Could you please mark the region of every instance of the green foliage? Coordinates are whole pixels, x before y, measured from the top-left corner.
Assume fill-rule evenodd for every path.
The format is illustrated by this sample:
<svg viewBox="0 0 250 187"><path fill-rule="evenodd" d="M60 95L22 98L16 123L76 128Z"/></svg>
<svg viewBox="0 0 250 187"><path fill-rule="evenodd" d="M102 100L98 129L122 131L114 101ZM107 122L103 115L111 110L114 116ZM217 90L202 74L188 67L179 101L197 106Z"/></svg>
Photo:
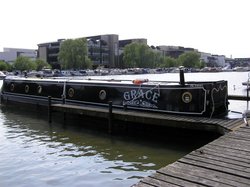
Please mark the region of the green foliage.
<svg viewBox="0 0 250 187"><path fill-rule="evenodd" d="M185 62L191 60L192 63L194 59L195 64L197 63L195 58L194 57L192 53L190 54L184 55L178 59L179 60L173 58L164 56L160 53L157 51L155 51L147 46L148 45L137 43L132 43L130 44L125 46L123 56L123 66L127 68L153 68L160 67L164 68L173 67L177 67L180 65L184 64L189 66L189 64ZM199 61L199 56L197 58ZM189 57L191 56L192 58Z"/></svg>
<svg viewBox="0 0 250 187"><path fill-rule="evenodd" d="M12 65L8 63L6 63L7 67L7 71L12 71L13 69L13 65Z"/></svg>
<svg viewBox="0 0 250 187"><path fill-rule="evenodd" d="M137 43L133 43L125 46L123 55L124 67L129 68L133 68L137 67L137 47L138 49Z"/></svg>
<svg viewBox="0 0 250 187"><path fill-rule="evenodd" d="M170 57L166 57L162 56L162 60L160 62L159 67L165 68L172 67L177 67L178 65L178 63L176 59Z"/></svg>
<svg viewBox="0 0 250 187"><path fill-rule="evenodd" d="M198 68L202 68L206 67L206 62L203 60L201 60L200 63L200 67Z"/></svg>
<svg viewBox="0 0 250 187"><path fill-rule="evenodd" d="M78 39L74 39L76 40L70 39L66 40L61 44L59 53L58 58L61 63L61 67L64 69L83 69L88 68L92 66L92 62L91 61L88 57L87 54L88 56L87 49L88 51L87 45L87 41L85 38L82 38Z"/></svg>
<svg viewBox="0 0 250 187"><path fill-rule="evenodd" d="M196 52L186 52L184 53L178 57L179 65L181 65L188 68L195 67L199 67L201 66L200 59L200 55Z"/></svg>
<svg viewBox="0 0 250 187"><path fill-rule="evenodd" d="M21 56L17 57L17 58L13 65L16 70L24 71L25 70L29 71L30 70L35 70L36 68L36 64L27 57L23 56Z"/></svg>
<svg viewBox="0 0 250 187"><path fill-rule="evenodd" d="M123 57L124 65L127 68L152 68L156 66L156 62L155 60L156 56L156 52L155 54L152 49L150 49L147 45L139 43L132 43L125 46L124 51Z"/></svg>
<svg viewBox="0 0 250 187"><path fill-rule="evenodd" d="M175 59L167 56L163 56L160 52L154 51L146 45L144 44L136 43L132 43L130 44L125 46L123 56L123 66L127 68L151 68L160 67L164 68L173 67L183 66L189 68L195 67L199 68L203 65L205 65L200 62L200 54L196 52L188 52L184 53L177 58L179 59Z"/></svg>
<svg viewBox="0 0 250 187"><path fill-rule="evenodd" d="M38 71L39 71L43 69L44 68L51 68L51 67L48 63L43 61L44 60L38 59L36 61L35 59L36 69Z"/></svg>
<svg viewBox="0 0 250 187"><path fill-rule="evenodd" d="M2 61L0 61L0 71L4 71L8 70L8 66L6 62Z"/></svg>

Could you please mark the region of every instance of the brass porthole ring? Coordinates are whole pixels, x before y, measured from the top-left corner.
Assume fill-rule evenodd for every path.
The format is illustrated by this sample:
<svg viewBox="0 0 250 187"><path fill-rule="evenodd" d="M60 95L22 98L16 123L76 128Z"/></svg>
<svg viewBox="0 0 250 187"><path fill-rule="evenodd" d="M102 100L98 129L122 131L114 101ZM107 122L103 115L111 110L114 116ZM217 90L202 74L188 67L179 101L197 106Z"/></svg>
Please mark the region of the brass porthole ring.
<svg viewBox="0 0 250 187"><path fill-rule="evenodd" d="M37 93L40 94L42 93L42 86L39 85L37 88Z"/></svg>
<svg viewBox="0 0 250 187"><path fill-rule="evenodd" d="M182 101L187 104L191 102L192 100L192 94L189 92L184 92L182 95Z"/></svg>
<svg viewBox="0 0 250 187"><path fill-rule="evenodd" d="M15 88L15 85L12 83L10 86L10 91L12 91L13 92Z"/></svg>
<svg viewBox="0 0 250 187"><path fill-rule="evenodd" d="M71 87L68 91L68 96L72 98L74 95L74 89L72 88Z"/></svg>
<svg viewBox="0 0 250 187"><path fill-rule="evenodd" d="M29 86L27 85L25 85L25 93L28 93L29 91Z"/></svg>
<svg viewBox="0 0 250 187"><path fill-rule="evenodd" d="M105 100L107 95L105 90L101 90L99 93L99 99L101 100Z"/></svg>

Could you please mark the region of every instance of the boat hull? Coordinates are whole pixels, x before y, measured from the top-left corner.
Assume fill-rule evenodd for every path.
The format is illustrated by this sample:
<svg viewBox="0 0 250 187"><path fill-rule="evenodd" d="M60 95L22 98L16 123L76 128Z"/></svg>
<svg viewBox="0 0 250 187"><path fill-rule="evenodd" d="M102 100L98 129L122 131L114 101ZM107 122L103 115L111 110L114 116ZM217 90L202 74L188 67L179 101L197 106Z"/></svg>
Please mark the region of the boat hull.
<svg viewBox="0 0 250 187"><path fill-rule="evenodd" d="M178 114L208 116L223 115L227 113L227 107L228 103L227 98L227 81L209 82L200 82L186 83L185 85L173 84L167 84L160 82L149 83L136 85L132 83L124 83L121 81L93 81L89 80L81 81L68 80L64 79L40 79L10 78L4 80L2 91L2 100L11 100L11 101L41 105L48 105L48 96L53 97L53 103L59 103L66 102L67 104L80 105L90 104L93 105L107 106L109 101L112 101L114 107L149 111Z"/></svg>

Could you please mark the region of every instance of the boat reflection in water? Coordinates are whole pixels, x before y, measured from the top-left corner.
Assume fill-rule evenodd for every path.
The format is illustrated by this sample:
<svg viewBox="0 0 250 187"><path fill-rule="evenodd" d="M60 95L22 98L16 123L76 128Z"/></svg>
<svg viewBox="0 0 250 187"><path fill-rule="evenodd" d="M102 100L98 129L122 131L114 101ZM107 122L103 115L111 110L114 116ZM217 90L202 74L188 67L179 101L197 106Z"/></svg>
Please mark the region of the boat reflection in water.
<svg viewBox="0 0 250 187"><path fill-rule="evenodd" d="M0 148L1 152L0 157L1 161L0 166L0 186L66 186L107 186L111 187L122 186L130 186L138 182L141 178L149 175L156 170L180 158L191 151L205 144L206 142L211 141L211 137L205 140L203 136L192 136L188 133L183 135L171 136L171 133L165 135L165 139L157 139L153 135L144 137L138 136L133 137L116 135L110 136L105 132L92 130L85 126L93 126L94 122L75 118L66 121L64 126L60 121L60 116L55 116L52 124L48 124L45 114L39 111L35 113L30 109L23 107L17 109L16 106L9 105L6 107L2 107L0 111Z"/></svg>

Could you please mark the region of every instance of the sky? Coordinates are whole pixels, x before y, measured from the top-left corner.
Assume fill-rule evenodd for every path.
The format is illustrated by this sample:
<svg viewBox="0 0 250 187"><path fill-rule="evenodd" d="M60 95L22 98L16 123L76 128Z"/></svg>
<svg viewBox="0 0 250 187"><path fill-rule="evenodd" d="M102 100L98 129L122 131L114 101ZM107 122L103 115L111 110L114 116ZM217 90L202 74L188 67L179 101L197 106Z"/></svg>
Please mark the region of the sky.
<svg viewBox="0 0 250 187"><path fill-rule="evenodd" d="M58 39L71 39L96 35L109 34L119 34L119 39L146 38L149 45L157 46L161 45L191 47L203 52L235 58L250 58L250 24L249 20L250 16L250 0L1 0L0 5L1 9L0 14L0 52L5 47L17 48L38 49L37 44L56 41Z"/></svg>

